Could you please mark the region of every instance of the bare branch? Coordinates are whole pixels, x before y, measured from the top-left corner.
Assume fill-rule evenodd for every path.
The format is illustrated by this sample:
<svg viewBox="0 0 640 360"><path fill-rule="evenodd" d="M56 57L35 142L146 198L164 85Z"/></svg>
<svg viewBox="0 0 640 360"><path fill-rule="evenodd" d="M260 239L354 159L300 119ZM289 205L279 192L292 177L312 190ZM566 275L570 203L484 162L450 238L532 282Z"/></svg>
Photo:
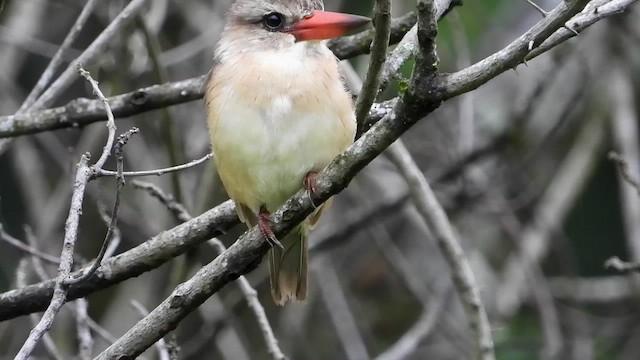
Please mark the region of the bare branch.
<svg viewBox="0 0 640 360"><path fill-rule="evenodd" d="M201 158L191 161L188 163L167 168L157 169L154 170L138 171L123 172L123 177L132 177L155 176L161 176L168 173L181 171L201 164L214 157L214 153L210 153ZM109 176L116 176L117 172L102 169L97 172L96 176L100 177Z"/></svg>
<svg viewBox="0 0 640 360"><path fill-rule="evenodd" d="M78 127L106 119L106 113L97 100L77 99L72 101L65 106L42 110L34 108L27 114L18 113L14 115L0 116L0 138L16 136L70 127ZM116 96L109 99L114 115L118 118L134 115L148 111L197 100L203 98L203 91L202 86L205 76L143 88L129 93ZM345 37L331 41L329 45L336 56L342 59L355 57L369 52L374 32L370 30L359 34ZM417 20L413 12L399 18L392 20L390 42L394 44L398 42ZM91 61L81 56L75 61L85 63ZM133 1L128 8L134 6ZM94 43L101 41L99 37ZM126 8L121 14L125 14Z"/></svg>
<svg viewBox="0 0 640 360"><path fill-rule="evenodd" d="M278 341L275 336L264 309L258 298L256 290L251 285L244 275L238 278L238 284L246 300L249 307L252 311L258 322L258 324L265 340L269 353L274 360L286 360L287 358L283 353L278 344ZM208 244L212 246L218 250L220 254L225 252L226 248L222 242L216 238L214 238L208 241Z"/></svg>
<svg viewBox="0 0 640 360"><path fill-rule="evenodd" d="M313 269L321 291L321 296L328 310L329 316L336 331L336 335L342 346L346 355L345 359L352 360L370 359L370 357L363 339L360 333L353 313L350 308L344 291L341 285L333 264L329 255L324 255L317 263L317 267Z"/></svg>
<svg viewBox="0 0 640 360"><path fill-rule="evenodd" d="M285 360L286 358L279 346L265 312L264 308L258 299L257 292L251 285L244 275L238 278L238 284L250 308L256 317L270 354L274 360ZM156 198L168 208L179 221L184 222L191 220L191 216L184 206L178 202L170 195L165 194L159 187L153 184L138 181L134 181L134 187L148 191L150 195ZM215 248L221 254L227 249L221 241L214 237L206 243Z"/></svg>
<svg viewBox="0 0 640 360"><path fill-rule="evenodd" d="M167 344L165 340L161 338L155 344L156 348L158 352L158 356L160 360L170 360L169 350ZM135 300L131 300L130 303L133 308L143 317L147 316L149 313L147 309L139 302Z"/></svg>
<svg viewBox="0 0 640 360"><path fill-rule="evenodd" d="M506 262L502 271L502 280L496 294L498 312L504 316L509 317L517 310L527 290L527 276L531 271L532 266L540 261L547 252L549 247L549 239L552 233L557 230L588 179L595 164L593 159L598 155L604 139L604 119L598 119L587 124L581 131L575 144L561 164L554 179L542 195L534 212L531 224L523 229L520 241L522 249L519 253L511 256Z"/></svg>
<svg viewBox="0 0 640 360"><path fill-rule="evenodd" d="M636 180L631 174L629 169L629 165L622 155L612 151L608 153L608 159L616 164L620 173L623 178L629 185L635 189L640 197L640 181Z"/></svg>
<svg viewBox="0 0 640 360"><path fill-rule="evenodd" d="M625 262L619 259L619 258L615 256L610 258L604 263L604 267L608 269L613 269L620 272L627 273L640 273L640 263Z"/></svg>
<svg viewBox="0 0 640 360"><path fill-rule="evenodd" d="M80 216L82 212L82 206L86 187L91 178L93 168L101 168L109 156L116 130L114 119L107 100L99 89L97 82L78 64L77 68L79 73L89 81L93 88L95 93L103 103L108 115L107 127L109 132L107 143L99 159L91 169L88 164L90 154L84 154L78 164L69 213L65 226L65 233L62 252L53 295L50 303L41 320L31 332L16 357L19 360L26 360L42 337L51 327L56 315L66 301L71 271L73 266L73 254L78 235Z"/></svg>
<svg viewBox="0 0 640 360"><path fill-rule="evenodd" d="M114 149L117 166L115 199L106 233L99 253L90 268L79 277L75 278L70 278L67 282L68 286L77 284L86 280L91 277L102 263L109 247L114 233L116 229L122 190L125 184L125 178L123 174L124 164L124 147L126 144L135 133L140 131L135 127L130 130L120 135Z"/></svg>
<svg viewBox="0 0 640 360"><path fill-rule="evenodd" d="M55 360L63 360L63 357L60 352L57 346L50 335L51 334L45 333L42 339L43 346L50 357ZM27 266L28 262L27 258L23 258L18 264L16 271L16 284L18 287L22 287L26 286L26 280ZM38 326L37 325L41 320L37 314L30 314L29 317L33 326ZM32 257L32 261L36 261L36 257Z"/></svg>
<svg viewBox="0 0 640 360"><path fill-rule="evenodd" d="M233 202L228 201L187 222L161 233L143 242L138 246L134 248L105 261L98 269L95 274L84 282L70 287L67 297L67 302L90 294L154 269L194 247L222 234L239 223ZM17 289L0 294L0 321L31 313L45 310L54 291L55 280L49 280ZM73 272L72 277L79 277L86 269Z"/></svg>
<svg viewBox="0 0 640 360"><path fill-rule="evenodd" d="M60 259L56 257L40 251L34 248L15 238L6 232L0 222L0 239L6 242L12 246L30 255L37 257L42 260L55 265L60 265Z"/></svg>
<svg viewBox="0 0 640 360"><path fill-rule="evenodd" d="M154 184L142 181L134 180L133 183L134 188L143 190L147 191L150 195L158 200L169 209L176 219L182 222L186 222L192 219L191 215L185 207L180 203L175 200L173 196L164 193L164 191L158 186Z"/></svg>
<svg viewBox="0 0 640 360"><path fill-rule="evenodd" d="M588 27L603 19L623 12L631 5L638 0L604 0L607 2L600 1L591 1L584 11L567 22L565 27L560 29L534 49L525 57L525 60L530 60L548 51L563 42L575 36Z"/></svg>
<svg viewBox="0 0 640 360"><path fill-rule="evenodd" d="M474 332L476 345L478 353L477 359L494 359L491 329L486 311L480 295L480 291L469 262L450 222L444 210L437 200L426 179L406 148L400 144L396 143L389 147L385 154L394 164L408 183L414 205L433 234L439 247L451 270L455 287L464 306L470 326Z"/></svg>
<svg viewBox="0 0 640 360"><path fill-rule="evenodd" d="M66 54L84 26L99 1L97 0L88 0L80 14L67 35L35 85L18 111L19 112L28 111L45 89L46 87L51 81L58 68L62 63Z"/></svg>
<svg viewBox="0 0 640 360"><path fill-rule="evenodd" d="M78 344L79 348L78 357L81 360L88 360L92 358L93 341L88 320L89 319L88 312L88 303L86 299L78 299L76 302L76 309L75 313L76 317L76 326L78 338Z"/></svg>
<svg viewBox="0 0 640 360"><path fill-rule="evenodd" d="M376 0L374 6L373 22L375 29L375 33L372 45L371 55L368 70L356 104L355 110L358 127L357 133L361 133L364 121L367 116L372 105L375 101L379 92L379 88L381 77L381 72L386 59L388 49L391 30L391 0Z"/></svg>
<svg viewBox="0 0 640 360"><path fill-rule="evenodd" d="M33 111L42 109L51 105L55 100L76 79L76 70L73 64L88 64L93 62L104 51L115 35L117 35L128 22L135 18L136 15L149 0L132 0L127 6L107 27L88 47L60 76L42 95L29 109Z"/></svg>
<svg viewBox="0 0 640 360"><path fill-rule="evenodd" d="M440 83L445 94L445 99L473 90L499 74L515 67L525 59L529 59L532 53L531 44L535 47L541 44L552 35L584 7L588 0L569 0L563 1L544 18L524 34L500 51L467 68L451 74L446 74L442 76Z"/></svg>
<svg viewBox="0 0 640 360"><path fill-rule="evenodd" d="M419 345L434 329L441 314L445 310L449 300L452 285L448 284L436 294L433 303L429 308L425 308L420 316L413 325L400 339L381 354L374 359L376 360L398 360L407 359L416 349Z"/></svg>
<svg viewBox="0 0 640 360"><path fill-rule="evenodd" d="M76 176L74 184L74 190L71 201L71 206L65 226L65 234L62 253L60 259L60 264L51 301L41 320L31 332L16 357L17 360L25 360L29 358L35 347L42 337L51 327L55 316L65 302L68 288L65 283L69 276L73 265L73 253L78 234L79 220L86 186L91 176L91 172L88 165L89 157L85 153L78 164Z"/></svg>

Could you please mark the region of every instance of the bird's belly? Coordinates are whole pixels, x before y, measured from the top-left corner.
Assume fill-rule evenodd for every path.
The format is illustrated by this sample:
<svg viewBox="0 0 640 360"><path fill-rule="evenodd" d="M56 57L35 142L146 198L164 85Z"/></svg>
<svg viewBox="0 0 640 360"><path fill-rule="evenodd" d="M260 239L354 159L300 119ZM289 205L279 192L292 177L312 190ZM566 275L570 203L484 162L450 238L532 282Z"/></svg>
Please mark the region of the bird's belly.
<svg viewBox="0 0 640 360"><path fill-rule="evenodd" d="M245 205L256 213L263 204L270 211L274 211L292 195L302 187L304 176L311 171L320 171L353 141L353 132L346 129L343 121L338 114L329 107L320 107L320 111L296 111L290 100L275 98L269 108L252 108L239 103L235 106L226 104L220 108L218 121L210 128L219 174L230 197ZM343 119L347 122L354 119Z"/></svg>

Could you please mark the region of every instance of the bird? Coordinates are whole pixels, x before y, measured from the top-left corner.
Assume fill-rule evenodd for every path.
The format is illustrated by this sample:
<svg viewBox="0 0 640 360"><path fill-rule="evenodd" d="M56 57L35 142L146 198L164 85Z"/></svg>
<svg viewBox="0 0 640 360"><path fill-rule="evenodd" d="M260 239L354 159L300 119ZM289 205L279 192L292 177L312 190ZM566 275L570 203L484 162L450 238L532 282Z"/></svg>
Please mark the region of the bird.
<svg viewBox="0 0 640 360"><path fill-rule="evenodd" d="M311 201L315 190L315 176L337 156L353 143L356 131L356 122L352 97L345 87L338 60L325 43L327 39L339 37L368 23L370 19L362 16L325 11L323 0L235 0L227 14L227 22L215 49L213 66L204 85L206 115L216 168L226 192L235 203L239 219L250 227L257 225L262 235L270 245L269 262L271 293L275 304L284 305L287 301L302 302L307 298L308 244L309 231L313 228L330 202L317 206L312 214L279 242L270 226L270 215L300 189L305 188Z"/></svg>

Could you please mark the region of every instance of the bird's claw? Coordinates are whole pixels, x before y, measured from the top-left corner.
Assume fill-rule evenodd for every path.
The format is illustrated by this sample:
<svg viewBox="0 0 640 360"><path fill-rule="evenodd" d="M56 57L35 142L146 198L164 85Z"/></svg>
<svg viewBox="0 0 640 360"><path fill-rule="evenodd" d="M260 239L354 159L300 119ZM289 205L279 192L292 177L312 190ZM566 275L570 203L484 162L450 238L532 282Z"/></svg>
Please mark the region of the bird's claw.
<svg viewBox="0 0 640 360"><path fill-rule="evenodd" d="M313 199L316 193L316 180L317 172L311 171L305 176L303 181L303 185L306 191L307 197L309 200L311 204L314 209L318 209Z"/></svg>
<svg viewBox="0 0 640 360"><path fill-rule="evenodd" d="M270 214L265 210L267 209L262 209L259 215L258 223L258 227L263 237L272 248L276 246L284 250L282 243L278 240L270 226Z"/></svg>

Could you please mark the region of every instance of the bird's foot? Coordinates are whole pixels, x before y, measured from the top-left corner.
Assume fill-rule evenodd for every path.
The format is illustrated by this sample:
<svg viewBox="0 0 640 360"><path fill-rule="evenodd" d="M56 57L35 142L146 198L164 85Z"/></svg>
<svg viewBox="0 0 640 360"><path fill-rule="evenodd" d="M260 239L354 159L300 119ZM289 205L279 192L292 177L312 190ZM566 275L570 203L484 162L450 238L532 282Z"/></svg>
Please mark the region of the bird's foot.
<svg viewBox="0 0 640 360"><path fill-rule="evenodd" d="M318 208L317 207L314 202L313 198L316 194L316 178L318 173L314 171L310 171L312 172L307 173L303 181L303 185L306 191L307 196L310 202L314 209Z"/></svg>
<svg viewBox="0 0 640 360"><path fill-rule="evenodd" d="M284 249L282 243L278 240L270 226L270 214L263 205L260 210L258 217L258 227L262 235L267 242L272 247L276 246Z"/></svg>

